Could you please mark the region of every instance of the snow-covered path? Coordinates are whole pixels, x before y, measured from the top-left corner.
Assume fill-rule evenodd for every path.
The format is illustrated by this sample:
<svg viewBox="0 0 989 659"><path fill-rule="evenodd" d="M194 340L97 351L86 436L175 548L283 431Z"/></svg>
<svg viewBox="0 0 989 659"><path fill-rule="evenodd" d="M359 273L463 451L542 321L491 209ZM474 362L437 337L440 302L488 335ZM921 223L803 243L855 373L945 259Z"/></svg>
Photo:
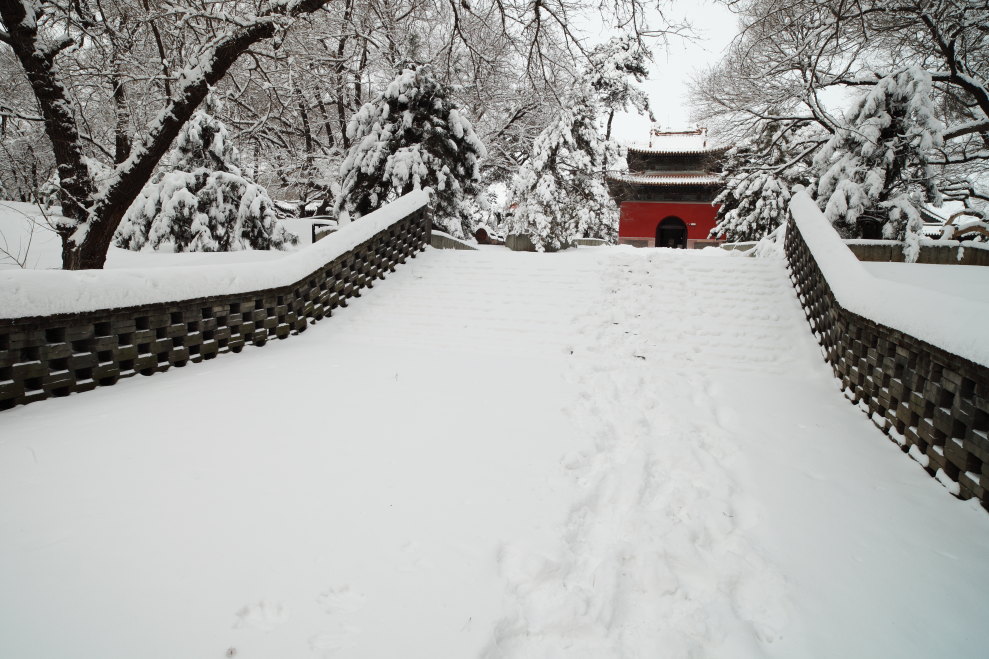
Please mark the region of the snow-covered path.
<svg viewBox="0 0 989 659"><path fill-rule="evenodd" d="M989 644L984 618L989 584L989 516L971 504L956 501L841 397L817 352L780 262L669 250L588 249L543 256L490 248L479 252L428 251L332 319L297 337L246 354L0 414L0 657L25 657L880 657L968 656Z"/></svg>

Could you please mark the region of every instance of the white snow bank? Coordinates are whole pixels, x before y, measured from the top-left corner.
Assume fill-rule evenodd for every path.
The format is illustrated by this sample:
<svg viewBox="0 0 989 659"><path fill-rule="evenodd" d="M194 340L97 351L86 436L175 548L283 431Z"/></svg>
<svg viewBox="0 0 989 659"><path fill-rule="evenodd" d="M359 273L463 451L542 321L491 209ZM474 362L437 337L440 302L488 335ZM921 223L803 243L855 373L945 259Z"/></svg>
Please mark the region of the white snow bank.
<svg viewBox="0 0 989 659"><path fill-rule="evenodd" d="M0 318L13 318L99 310L269 289L294 283L427 204L428 193L414 191L354 222L315 244L271 261L217 265L184 266L169 268L70 271L0 270Z"/></svg>
<svg viewBox="0 0 989 659"><path fill-rule="evenodd" d="M847 247L807 193L798 191L793 197L789 207L796 224L839 303L847 310L903 332L979 364L989 365L989 345L984 338L984 328L989 320L989 304L940 294L920 287L874 277Z"/></svg>

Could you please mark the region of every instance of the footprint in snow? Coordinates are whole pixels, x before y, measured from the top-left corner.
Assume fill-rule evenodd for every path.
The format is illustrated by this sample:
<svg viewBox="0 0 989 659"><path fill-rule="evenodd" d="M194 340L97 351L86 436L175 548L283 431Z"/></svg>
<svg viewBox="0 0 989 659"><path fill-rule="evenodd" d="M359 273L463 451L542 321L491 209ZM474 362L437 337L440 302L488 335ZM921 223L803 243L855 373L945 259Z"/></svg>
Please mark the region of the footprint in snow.
<svg viewBox="0 0 989 659"><path fill-rule="evenodd" d="M334 588L330 588L319 595L316 600L327 614L345 613L352 613L362 608L366 599L364 594L352 590L348 584Z"/></svg>
<svg viewBox="0 0 989 659"><path fill-rule="evenodd" d="M575 452L569 452L562 457L560 462L564 469L571 471L581 468L585 462L585 456L579 452L573 451Z"/></svg>
<svg viewBox="0 0 989 659"><path fill-rule="evenodd" d="M255 604L246 605L235 613L237 619L233 628L251 627L263 631L270 631L288 620L289 616L288 610L280 603L267 602L263 600Z"/></svg>
<svg viewBox="0 0 989 659"><path fill-rule="evenodd" d="M334 656L343 656L342 651L350 649L354 647L354 638L359 634L359 630L353 627L347 626L341 626L341 628L333 632L323 633L314 636L309 639L309 645L311 650L318 656L328 659Z"/></svg>

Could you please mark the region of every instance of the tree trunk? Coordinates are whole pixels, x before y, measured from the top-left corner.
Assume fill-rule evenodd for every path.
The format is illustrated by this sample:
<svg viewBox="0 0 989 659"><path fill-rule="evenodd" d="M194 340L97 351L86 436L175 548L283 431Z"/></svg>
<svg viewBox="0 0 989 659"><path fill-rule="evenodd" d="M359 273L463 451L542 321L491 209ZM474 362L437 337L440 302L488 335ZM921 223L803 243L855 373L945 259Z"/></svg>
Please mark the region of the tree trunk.
<svg viewBox="0 0 989 659"><path fill-rule="evenodd" d="M112 89L112 94L115 110L115 140L114 163L118 165L124 162L130 154L131 147L130 128L130 113L122 80L116 68L110 77Z"/></svg>
<svg viewBox="0 0 989 659"><path fill-rule="evenodd" d="M324 125L324 129L326 133L328 146L331 150L335 145L335 136L333 132L330 117L321 96L318 93L316 99L317 106L322 116Z"/></svg>

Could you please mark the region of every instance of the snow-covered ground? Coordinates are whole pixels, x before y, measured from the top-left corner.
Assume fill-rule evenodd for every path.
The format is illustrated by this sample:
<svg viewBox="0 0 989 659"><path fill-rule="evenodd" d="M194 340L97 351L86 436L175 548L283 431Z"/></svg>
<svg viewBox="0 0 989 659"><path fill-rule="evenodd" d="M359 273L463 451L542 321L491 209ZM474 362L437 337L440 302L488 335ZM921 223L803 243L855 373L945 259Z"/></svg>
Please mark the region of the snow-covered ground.
<svg viewBox="0 0 989 659"><path fill-rule="evenodd" d="M985 608L989 582L989 517L973 503L955 500L842 397L820 356L780 261L674 250L595 248L543 255L492 249L468 252L428 250L350 306L297 338L157 376L0 413L0 656L16 658L333 657L965 657L989 645Z"/></svg>

